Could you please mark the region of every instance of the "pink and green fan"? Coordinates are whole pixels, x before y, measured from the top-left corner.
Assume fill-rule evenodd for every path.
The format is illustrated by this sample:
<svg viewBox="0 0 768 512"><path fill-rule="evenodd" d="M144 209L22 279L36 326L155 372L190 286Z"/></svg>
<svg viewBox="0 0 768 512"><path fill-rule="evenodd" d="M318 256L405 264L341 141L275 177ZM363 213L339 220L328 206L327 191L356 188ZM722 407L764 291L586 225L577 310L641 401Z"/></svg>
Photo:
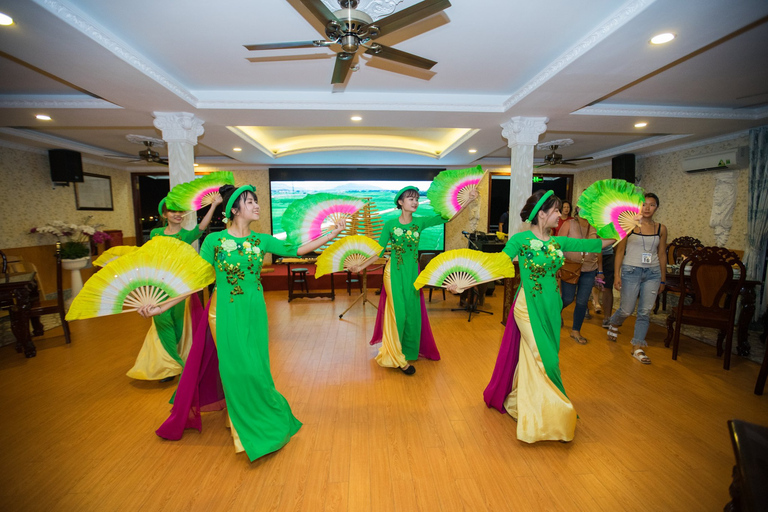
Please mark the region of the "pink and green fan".
<svg viewBox="0 0 768 512"><path fill-rule="evenodd" d="M471 192L477 190L479 183L485 174L480 165L472 168L442 171L434 178L427 192L427 196L434 210L445 219L452 219L469 200Z"/></svg>
<svg viewBox="0 0 768 512"><path fill-rule="evenodd" d="M367 236L361 235L354 235L342 238L331 245L317 258L315 278L318 278L329 273L346 271L349 267L361 264L372 257L381 253L383 249L379 244Z"/></svg>
<svg viewBox="0 0 768 512"><path fill-rule="evenodd" d="M173 187L167 197L167 201L180 206L185 211L196 211L211 204L218 193L219 195L219 188L225 185L234 185L234 177L232 172L228 171L219 171L198 178L186 183L182 183Z"/></svg>
<svg viewBox="0 0 768 512"><path fill-rule="evenodd" d="M134 311L145 305L158 305L171 298L182 297L196 292L214 281L215 277L214 269L189 245L179 240L169 237L155 237L137 250L111 261L105 268L90 277L73 301L66 318L69 321Z"/></svg>
<svg viewBox="0 0 768 512"><path fill-rule="evenodd" d="M331 229L343 219L350 218L366 204L365 200L350 196L325 193L317 193L308 195L291 203L286 209L282 217L281 224L287 235L287 239L293 243L299 245L315 240Z"/></svg>
<svg viewBox="0 0 768 512"><path fill-rule="evenodd" d="M644 190L624 180L616 179L609 179L595 182L586 189L579 198L577 205L580 209L579 216L588 221L596 230L599 237L603 238L620 240L626 237L639 223L639 219L644 201Z"/></svg>
<svg viewBox="0 0 768 512"><path fill-rule="evenodd" d="M476 285L508 277L514 277L515 273L511 259L504 253L489 253L468 249L459 249L446 251L433 258L421 272L414 283L414 288L419 289L426 285L445 287L455 284L459 292Z"/></svg>
<svg viewBox="0 0 768 512"><path fill-rule="evenodd" d="M115 246L104 251L97 259L93 261L92 265L102 267L124 255L137 251L140 248L136 246Z"/></svg>

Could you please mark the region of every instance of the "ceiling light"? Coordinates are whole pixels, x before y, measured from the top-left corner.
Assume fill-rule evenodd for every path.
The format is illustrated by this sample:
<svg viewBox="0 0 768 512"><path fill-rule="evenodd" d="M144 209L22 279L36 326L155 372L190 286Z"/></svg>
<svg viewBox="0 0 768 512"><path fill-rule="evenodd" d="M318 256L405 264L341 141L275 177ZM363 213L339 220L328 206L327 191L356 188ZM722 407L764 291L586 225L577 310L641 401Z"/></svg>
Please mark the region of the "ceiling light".
<svg viewBox="0 0 768 512"><path fill-rule="evenodd" d="M242 150L243 149L239 147L235 147L234 146L233 151L237 152L241 152Z"/></svg>
<svg viewBox="0 0 768 512"><path fill-rule="evenodd" d="M649 124L646 122L638 122L634 124L634 127L639 128L643 128L647 126Z"/></svg>
<svg viewBox="0 0 768 512"><path fill-rule="evenodd" d="M676 36L671 33L661 33L651 38L650 42L657 45L666 43L672 41Z"/></svg>
<svg viewBox="0 0 768 512"><path fill-rule="evenodd" d="M13 19L9 16L3 13L0 13L0 25L4 26L8 26L14 24Z"/></svg>
<svg viewBox="0 0 768 512"><path fill-rule="evenodd" d="M362 117L360 116L352 116L350 119L353 121L361 121L362 119Z"/></svg>
<svg viewBox="0 0 768 512"><path fill-rule="evenodd" d="M469 153L473 153L473 154L477 152L477 150L475 149L469 149L468 151Z"/></svg>
<svg viewBox="0 0 768 512"><path fill-rule="evenodd" d="M193 165L194 167L198 167L200 165L198 163L194 163Z"/></svg>
<svg viewBox="0 0 768 512"><path fill-rule="evenodd" d="M50 116L42 114L38 114L35 116L37 120L50 121L52 118Z"/></svg>

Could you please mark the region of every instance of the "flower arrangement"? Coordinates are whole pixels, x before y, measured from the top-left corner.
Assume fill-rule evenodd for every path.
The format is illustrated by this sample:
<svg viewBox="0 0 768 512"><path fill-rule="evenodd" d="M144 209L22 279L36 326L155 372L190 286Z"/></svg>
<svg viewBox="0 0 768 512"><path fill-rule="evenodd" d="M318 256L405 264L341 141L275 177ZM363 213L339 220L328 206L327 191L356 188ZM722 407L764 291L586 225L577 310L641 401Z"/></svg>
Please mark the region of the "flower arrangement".
<svg viewBox="0 0 768 512"><path fill-rule="evenodd" d="M89 224L91 216L87 216L84 220L82 224L70 224L59 221L54 221L39 227L34 227L30 229L30 234L43 234L55 236L62 245L61 250L61 255L62 259L79 259L90 255L90 249L89 245L91 240L95 243L101 243L112 238L106 233L98 229L103 226L100 224L93 225Z"/></svg>

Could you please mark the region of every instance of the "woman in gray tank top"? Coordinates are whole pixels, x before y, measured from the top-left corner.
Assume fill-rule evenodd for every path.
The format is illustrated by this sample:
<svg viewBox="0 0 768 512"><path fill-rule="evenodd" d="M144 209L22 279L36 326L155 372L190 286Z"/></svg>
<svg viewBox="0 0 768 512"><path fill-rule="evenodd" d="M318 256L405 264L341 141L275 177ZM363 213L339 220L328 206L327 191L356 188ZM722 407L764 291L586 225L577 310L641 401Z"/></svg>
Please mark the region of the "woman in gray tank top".
<svg viewBox="0 0 768 512"><path fill-rule="evenodd" d="M659 206L659 200L655 194L647 192L642 210L641 226L635 229L617 245L615 253L615 266L614 289L621 291L620 307L609 320L608 339L615 342L618 337L618 328L632 313L637 303L637 316L633 336L631 340L633 357L644 364L650 364L650 360L644 350L647 346L646 337L650 321L650 313L658 294L664 289L666 270L666 248L667 230L665 226L653 221L653 216Z"/></svg>

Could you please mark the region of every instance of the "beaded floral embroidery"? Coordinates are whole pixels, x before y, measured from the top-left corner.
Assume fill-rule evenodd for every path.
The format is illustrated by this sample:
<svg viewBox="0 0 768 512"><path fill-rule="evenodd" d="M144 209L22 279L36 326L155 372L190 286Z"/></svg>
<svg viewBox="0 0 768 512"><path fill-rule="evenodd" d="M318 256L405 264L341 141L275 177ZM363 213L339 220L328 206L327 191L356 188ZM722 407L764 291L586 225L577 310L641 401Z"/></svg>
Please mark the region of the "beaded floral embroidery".
<svg viewBox="0 0 768 512"><path fill-rule="evenodd" d="M551 238L546 244L540 240L534 238L529 240L529 244L522 244L519 256L519 259L525 268L529 270L529 277L533 282L531 289L533 297L537 292L542 294L542 286L539 280L543 278L548 274L554 279L558 269L563 265L565 258L559 244ZM544 262L539 263L533 260L542 254L546 258Z"/></svg>
<svg viewBox="0 0 768 512"><path fill-rule="evenodd" d="M232 239L223 237L219 239L220 244L214 247L214 259L217 265L217 270L225 273L227 282L232 286L230 302L234 302L234 297L244 293L239 283L246 278L246 271L254 276L257 283L257 289L261 290L260 272L263 264L264 253L259 247L261 240L252 234L240 243ZM233 253L246 258L245 262L230 263L226 259L231 257ZM248 263L243 269L241 263Z"/></svg>
<svg viewBox="0 0 768 512"><path fill-rule="evenodd" d="M416 262L418 258L418 246L420 235L418 225L414 223L404 228L398 227L394 227L390 234L392 241L392 248L397 260L398 268L403 264L403 255L408 251Z"/></svg>

